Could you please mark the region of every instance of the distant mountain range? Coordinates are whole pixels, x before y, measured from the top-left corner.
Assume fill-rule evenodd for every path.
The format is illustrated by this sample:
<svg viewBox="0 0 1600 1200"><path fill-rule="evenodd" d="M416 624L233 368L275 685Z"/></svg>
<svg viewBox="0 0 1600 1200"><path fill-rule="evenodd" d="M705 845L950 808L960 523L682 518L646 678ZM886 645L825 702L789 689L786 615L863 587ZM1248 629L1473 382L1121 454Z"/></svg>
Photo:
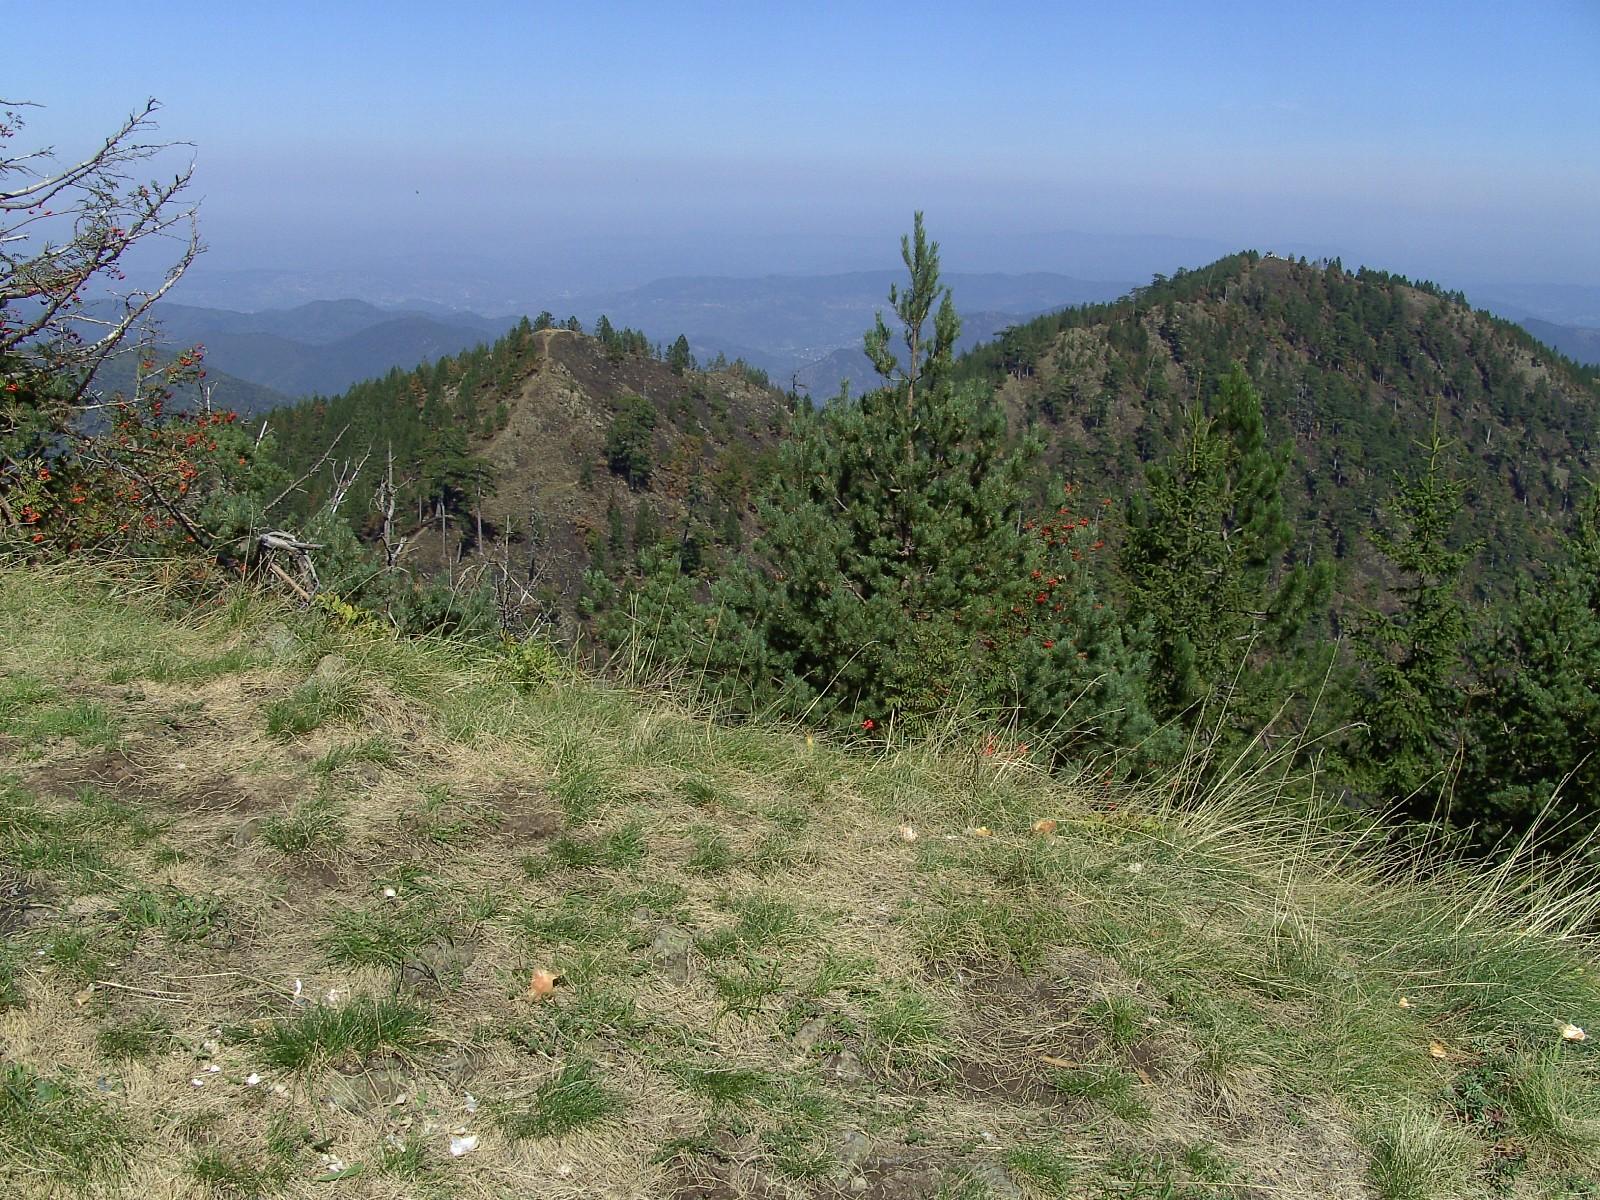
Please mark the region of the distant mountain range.
<svg viewBox="0 0 1600 1200"><path fill-rule="evenodd" d="M204 343L208 368L232 375L291 397L340 393L357 382L453 354L500 335L514 322L510 318L488 319L468 313L437 314L387 310L359 300L313 301L293 308L250 313L165 303L157 311L163 340L174 348Z"/></svg>
<svg viewBox="0 0 1600 1200"><path fill-rule="evenodd" d="M1518 323L1547 345L1577 362L1589 365L1600 366L1600 328L1587 328L1561 325L1533 318L1525 318Z"/></svg>
<svg viewBox="0 0 1600 1200"><path fill-rule="evenodd" d="M293 397L213 367L207 367L205 383L211 388L212 402L217 408L231 410L243 416L253 416L293 403ZM113 355L96 371L92 390L103 400L133 395L136 382L135 356L130 352ZM174 399L184 407L198 406L201 391L194 383L186 383L173 388ZM110 419L105 410L97 410L85 427L92 429L104 428ZM167 352L156 355L163 364L175 356Z"/></svg>
<svg viewBox="0 0 1600 1200"><path fill-rule="evenodd" d="M683 333L699 360L740 359L767 372L782 386L797 381L818 397L834 393L847 380L857 392L871 377L860 343L876 312L885 309L894 271L871 271L824 276L692 277L664 279L639 288L574 298L552 309L559 321L576 314L587 328L603 313L616 326L637 328L664 345ZM164 302L159 311L162 339L173 348L204 343L208 367L292 397L337 394L359 381L454 354L504 334L522 314L491 317L433 306L392 309L348 298L252 312ZM953 275L948 278L965 317L962 349L1039 313L1075 304L1112 299L1129 291L1130 283L1086 281L1050 273Z"/></svg>
<svg viewBox="0 0 1600 1200"><path fill-rule="evenodd" d="M876 312L887 308L887 292L899 273L885 269L810 276L771 275L754 278L687 276L660 279L641 287L573 297L547 305L559 321L576 314L588 329L602 312L618 327L634 327L664 346L683 333L700 362L740 359L763 370L781 387L796 386L820 401L847 384L856 395L876 381L860 346ZM205 343L208 369L237 381L221 387L219 396L232 390L239 409L254 411L290 397L338 394L357 382L460 352L503 335L522 314L490 316L418 301L398 309L347 298L251 312L166 302L159 309L163 337L172 348ZM963 317L962 351L999 335L1006 328L1065 307L1114 300L1133 289L1129 282L1085 280L1049 272L1016 273L954 273L946 277ZM1600 288L1501 285L1479 289L1473 301L1521 324L1546 344L1581 363L1600 364Z"/></svg>

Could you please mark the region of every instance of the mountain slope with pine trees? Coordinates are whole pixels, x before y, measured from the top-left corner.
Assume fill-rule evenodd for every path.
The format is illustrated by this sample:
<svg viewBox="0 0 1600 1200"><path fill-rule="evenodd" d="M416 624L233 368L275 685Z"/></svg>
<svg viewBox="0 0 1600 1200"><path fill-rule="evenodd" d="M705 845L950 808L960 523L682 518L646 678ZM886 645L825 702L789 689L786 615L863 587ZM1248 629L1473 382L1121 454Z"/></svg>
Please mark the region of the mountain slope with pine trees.
<svg viewBox="0 0 1600 1200"><path fill-rule="evenodd" d="M381 540L391 451L395 499L389 539L405 545L399 561L416 573L449 576L466 567L503 566L553 614L570 613L587 570L617 568L666 536L703 557L742 545L759 458L780 428L784 400L755 373L738 368L697 372L682 346L660 356L633 330L617 331L603 321L596 335L525 322L499 341L409 372L396 371L330 399L318 398L277 413L273 424L284 463L297 474L312 471L295 502L306 517L324 508L343 464L369 456L346 493L340 509L364 539ZM331 446L330 462L316 466Z"/></svg>
<svg viewBox="0 0 1600 1200"><path fill-rule="evenodd" d="M1302 554L1355 560L1368 570L1362 533L1437 426L1464 481L1472 535L1483 540L1479 578L1500 585L1548 545L1596 466L1600 440L1600 383L1595 372L1554 354L1517 325L1468 308L1464 296L1386 273L1244 253L1154 283L1115 303L1071 309L1014 328L961 361L966 376L990 379L1019 424L1032 424L1047 440L1047 458L1069 476L1106 490L1131 491L1146 464L1160 458L1178 441L1194 399L1209 397L1238 360L1261 392L1270 438L1294 444L1286 487Z"/></svg>

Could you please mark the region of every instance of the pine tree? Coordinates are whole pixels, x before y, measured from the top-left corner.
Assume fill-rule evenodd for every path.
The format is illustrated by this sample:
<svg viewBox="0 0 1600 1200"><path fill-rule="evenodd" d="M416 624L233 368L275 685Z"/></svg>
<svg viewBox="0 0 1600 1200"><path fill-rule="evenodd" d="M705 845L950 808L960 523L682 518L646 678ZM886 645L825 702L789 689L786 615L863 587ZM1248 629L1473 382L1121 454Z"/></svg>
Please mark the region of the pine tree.
<svg viewBox="0 0 1600 1200"><path fill-rule="evenodd" d="M666 358L667 365L676 374L681 375L694 368L694 361L689 344L685 335L680 334L672 344Z"/></svg>
<svg viewBox="0 0 1600 1200"><path fill-rule="evenodd" d="M1572 845L1589 833L1600 810L1600 486L1592 486L1558 566L1544 580L1524 580L1514 602L1501 611L1475 656L1483 685L1468 721L1467 758L1451 816L1454 824L1474 826L1477 839L1486 845L1520 834L1544 813L1543 827L1553 845Z"/></svg>
<svg viewBox="0 0 1600 1200"><path fill-rule="evenodd" d="M1402 483L1388 506L1388 527L1374 530L1370 539L1400 576L1392 612L1368 608L1356 622L1354 648L1367 676L1358 703L1364 729L1357 741L1357 768L1385 803L1403 802L1416 814L1431 818L1447 808L1448 790L1460 751L1464 654L1470 623L1459 591L1464 570L1476 552L1477 545L1452 545L1465 485L1448 473L1447 447L1436 425L1424 450L1427 463L1421 476Z"/></svg>
<svg viewBox="0 0 1600 1200"><path fill-rule="evenodd" d="M1145 490L1133 502L1121 563L1135 619L1149 624L1155 645L1150 694L1161 716L1194 713L1198 704L1221 689L1229 692L1230 719L1237 727L1258 728L1284 700L1318 676L1326 658L1309 655L1303 637L1326 602L1332 583L1332 564L1293 564L1286 561L1293 534L1281 488L1289 460L1287 449L1269 446L1260 399L1240 364L1234 363L1209 406L1193 410L1183 439L1164 462L1147 469Z"/></svg>
<svg viewBox="0 0 1600 1200"><path fill-rule="evenodd" d="M635 490L648 486L653 469L652 443L658 415L648 400L634 394L624 394L618 401L618 409L608 429L604 450L609 468L624 479L630 488Z"/></svg>
<svg viewBox="0 0 1600 1200"><path fill-rule="evenodd" d="M889 299L902 330L903 360L881 314L866 338L866 351L885 383L855 403L838 398L817 412L798 411L757 515L763 532L755 550L761 566L742 569L720 590L719 600L750 635L731 647L754 670L757 700L787 702L792 710L842 722L914 720L958 699L984 707L1019 705L1034 728L1057 727L1068 698L1078 703L1068 720L1103 741L1117 741L1146 719L1137 681L1143 663L1107 631L1107 645L1051 653L1049 633L1035 628L1018 637L1014 618L1035 608L1034 574L1047 564L1040 537L1025 525L1026 481L1040 448L1032 439L1010 448L1004 412L991 395L953 382L949 374L959 323L950 292L940 284L938 245L927 241L920 213L901 248L909 283L891 290ZM1076 680L1072 688L1044 686L1052 674Z"/></svg>

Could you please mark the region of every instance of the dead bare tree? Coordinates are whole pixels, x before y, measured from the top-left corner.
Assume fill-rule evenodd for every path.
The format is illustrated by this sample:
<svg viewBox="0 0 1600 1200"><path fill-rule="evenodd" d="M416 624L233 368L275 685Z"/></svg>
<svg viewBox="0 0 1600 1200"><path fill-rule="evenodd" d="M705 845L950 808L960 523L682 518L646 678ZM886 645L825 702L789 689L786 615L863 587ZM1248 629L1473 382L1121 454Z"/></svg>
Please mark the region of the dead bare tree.
<svg viewBox="0 0 1600 1200"><path fill-rule="evenodd" d="M493 578L501 632L509 636L525 637L546 633L551 622L545 605L537 594L543 573L530 567L526 579L518 578L518 572L514 572L511 555L511 517L504 520L499 540L498 554L491 553L488 557L494 568Z"/></svg>
<svg viewBox="0 0 1600 1200"><path fill-rule="evenodd" d="M373 503L382 518L381 539L384 550L386 570L394 570L409 541L396 533L394 520L398 497L398 489L394 475L394 456L391 442L387 450L385 475L379 481L373 496Z"/></svg>
<svg viewBox="0 0 1600 1200"><path fill-rule="evenodd" d="M185 143L149 140L160 104L152 98L128 116L102 144L72 165L60 166L49 146L14 155L6 147L25 125L21 110L38 106L18 101L0 101L0 311L0 353L16 370L32 363L69 383L55 398L68 409L84 397L98 368L113 354L150 309L179 280L201 251L194 206L182 201L194 173L192 161L167 180L137 181L133 171ZM126 282L121 262L134 247L160 240L174 241L172 261L152 284L120 291L115 285Z"/></svg>
<svg viewBox="0 0 1600 1200"><path fill-rule="evenodd" d="M337 514L351 488L358 478L371 454L370 449L357 460L346 459L341 463L330 463L331 487L325 506L330 515Z"/></svg>
<svg viewBox="0 0 1600 1200"><path fill-rule="evenodd" d="M286 584L305 601L309 602L319 589L320 584L310 552L322 548L322 544L305 542L293 534L282 530L260 534L257 542L263 566ZM298 569L299 577L290 574L277 560L279 554L288 558Z"/></svg>

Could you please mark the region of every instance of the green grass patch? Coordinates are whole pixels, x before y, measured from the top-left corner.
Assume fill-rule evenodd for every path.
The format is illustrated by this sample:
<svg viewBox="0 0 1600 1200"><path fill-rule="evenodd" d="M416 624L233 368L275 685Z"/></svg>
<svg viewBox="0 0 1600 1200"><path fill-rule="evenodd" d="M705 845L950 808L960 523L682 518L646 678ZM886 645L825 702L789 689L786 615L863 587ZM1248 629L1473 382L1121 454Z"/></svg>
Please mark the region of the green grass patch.
<svg viewBox="0 0 1600 1200"><path fill-rule="evenodd" d="M946 1015L929 998L917 991L905 987L877 997L868 1004L866 1027L890 1061L906 1060L942 1053L949 1045Z"/></svg>
<svg viewBox="0 0 1600 1200"><path fill-rule="evenodd" d="M810 934L813 926L792 904L760 896L751 896L734 901L729 905L736 919L732 923L700 939L697 947L709 958L715 959L737 954L792 945Z"/></svg>
<svg viewBox="0 0 1600 1200"><path fill-rule="evenodd" d="M174 1032L164 1017L150 1012L124 1023L107 1026L97 1031L95 1039L96 1050L101 1057L112 1061L139 1060L152 1057L170 1048L175 1042Z"/></svg>
<svg viewBox="0 0 1600 1200"><path fill-rule="evenodd" d="M1402 1110L1393 1120L1377 1129L1371 1139L1369 1180L1381 1200L1425 1200L1460 1193L1477 1158L1463 1132L1448 1127L1431 1114L1416 1110Z"/></svg>
<svg viewBox="0 0 1600 1200"><path fill-rule="evenodd" d="M21 944L13 942L0 942L0 1013L24 1006L24 998L19 977L20 973L19 959L21 952Z"/></svg>
<svg viewBox="0 0 1600 1200"><path fill-rule="evenodd" d="M12 719L10 731L23 739L34 740L66 739L88 749L107 749L116 745L120 738L120 724L101 703L85 699L79 699L61 705L31 709Z"/></svg>
<svg viewBox="0 0 1600 1200"><path fill-rule="evenodd" d="M584 756L581 761L569 760L562 762L550 787L550 791L571 826L585 825L607 806L622 801L624 793L612 770L604 764L604 754L586 747L581 752Z"/></svg>
<svg viewBox="0 0 1600 1200"><path fill-rule="evenodd" d="M762 1012L770 1001L784 992L786 984L781 962L776 958L748 955L736 960L730 967L710 972L711 981L720 1001L720 1015L743 1018L752 1017Z"/></svg>
<svg viewBox="0 0 1600 1200"><path fill-rule="evenodd" d="M153 819L144 809L118 797L115 793L96 787L84 787L75 792L76 807L66 819L73 827L83 832L110 839L119 847L138 848L153 842L165 832L166 826L163 822Z"/></svg>
<svg viewBox="0 0 1600 1200"><path fill-rule="evenodd" d="M237 646L213 655L187 655L163 649L116 665L108 673L108 681L115 684L143 681L166 684L181 683L202 683L250 670L265 662L265 655L247 646Z"/></svg>
<svg viewBox="0 0 1600 1200"><path fill-rule="evenodd" d="M93 832L92 824L45 808L16 785L0 780L0 850L11 869L25 875L37 875L80 891L101 890L115 885L123 873L106 857L102 840Z"/></svg>
<svg viewBox="0 0 1600 1200"><path fill-rule="evenodd" d="M821 999L835 992L856 996L875 994L880 989L878 964L868 956L840 954L831 950L825 950L807 992L814 998Z"/></svg>
<svg viewBox="0 0 1600 1200"><path fill-rule="evenodd" d="M398 1140L398 1144L386 1143L381 1152L378 1168L386 1175L409 1182L425 1179L436 1169L437 1161L424 1142L416 1137Z"/></svg>
<svg viewBox="0 0 1600 1200"><path fill-rule="evenodd" d="M623 908L624 892L609 891L593 894L581 891L567 891L554 905L540 904L527 910L520 919L522 929L530 940L541 946L556 945L575 949L609 947L627 938L627 909Z"/></svg>
<svg viewBox="0 0 1600 1200"><path fill-rule="evenodd" d="M388 738L378 735L338 745L313 762L310 769L313 773L324 776L331 775L344 768L365 764L370 764L382 767L395 767L401 760Z"/></svg>
<svg viewBox="0 0 1600 1200"><path fill-rule="evenodd" d="M647 841L639 823L630 823L618 829L596 837L563 835L550 844L545 861L548 866L574 870L593 868L622 870L637 867L647 855Z"/></svg>
<svg viewBox="0 0 1600 1200"><path fill-rule="evenodd" d="M305 736L331 721L352 719L359 715L361 708L359 695L354 683L340 674L314 676L298 686L287 695L268 704L265 710L266 729L271 736L284 740Z"/></svg>
<svg viewBox="0 0 1600 1200"><path fill-rule="evenodd" d="M1119 1067L1106 1065L1087 1065L1079 1067L1055 1069L1051 1074L1051 1086L1065 1100L1083 1102L1097 1106L1118 1119L1134 1123L1143 1122L1149 1115L1149 1107L1138 1094L1136 1078L1130 1072Z"/></svg>
<svg viewBox="0 0 1600 1200"><path fill-rule="evenodd" d="M124 1163L134 1140L125 1124L107 1105L71 1083L41 1075L18 1063L0 1064L0 1181L9 1178L20 1186L24 1180L50 1179L81 1184L116 1170Z"/></svg>
<svg viewBox="0 0 1600 1200"><path fill-rule="evenodd" d="M262 841L282 853L288 855L333 850L343 843L346 835L343 821L344 805L325 792L301 800L287 812L274 815L263 822L261 829Z"/></svg>
<svg viewBox="0 0 1600 1200"><path fill-rule="evenodd" d="M826 1094L800 1082L791 1082L777 1098L767 1101L776 1118L776 1123L761 1133L760 1140L769 1162L778 1174L799 1181L816 1181L831 1175L839 1165L835 1149L838 1119L837 1106Z"/></svg>
<svg viewBox="0 0 1600 1200"><path fill-rule="evenodd" d="M171 885L158 888L138 888L125 893L118 902L117 910L122 921L133 930L158 930L169 942L184 943L205 940L226 928L227 918L224 903L219 896L192 896Z"/></svg>
<svg viewBox="0 0 1600 1200"><path fill-rule="evenodd" d="M314 1004L295 1017L275 1022L254 1036L263 1064L285 1070L298 1071L326 1062L355 1064L381 1051L404 1054L416 1051L427 1039L427 1013L419 1006L398 998L378 998L362 996L331 1004Z"/></svg>
<svg viewBox="0 0 1600 1200"><path fill-rule="evenodd" d="M1143 1034L1147 1014L1138 1002L1127 996L1116 995L1101 998L1092 1002L1085 1011L1085 1016L1105 1032L1108 1042L1119 1049L1128 1047L1139 1040Z"/></svg>
<svg viewBox="0 0 1600 1200"><path fill-rule="evenodd" d="M44 943L42 961L50 965L74 984L85 985L107 976L109 963L116 952L127 944L106 931L87 928L78 928L57 932Z"/></svg>
<svg viewBox="0 0 1600 1200"><path fill-rule="evenodd" d="M525 1099L508 1102L497 1107L494 1118L502 1131L512 1141L558 1136L595 1125L620 1113L624 1107L621 1097L603 1085L590 1062L577 1062L569 1064Z"/></svg>
<svg viewBox="0 0 1600 1200"><path fill-rule="evenodd" d="M37 710L39 706L56 698L58 691L37 677L26 673L18 672L0 676L0 731L13 732L19 728L24 715Z"/></svg>
<svg viewBox="0 0 1600 1200"><path fill-rule="evenodd" d="M263 1155L218 1148L206 1148L194 1152L187 1165L188 1173L195 1181L214 1193L229 1197L251 1198L267 1196L279 1191L289 1179L287 1165Z"/></svg>
<svg viewBox="0 0 1600 1200"><path fill-rule="evenodd" d="M422 788L422 802L403 815L402 822L410 832L437 846L451 847L475 842L499 823L500 813L487 803L462 799L445 786L429 785Z"/></svg>
<svg viewBox="0 0 1600 1200"><path fill-rule="evenodd" d="M766 1072L760 1069L722 1066L699 1066L691 1064L676 1064L671 1073L692 1093L720 1105L741 1105L761 1100L773 1093L776 1086L775 1080Z"/></svg>
<svg viewBox="0 0 1600 1200"><path fill-rule="evenodd" d="M1049 951L1067 938L1071 930L1056 901L1046 897L1032 903L995 900L984 901L941 889L919 908L913 919L917 950L929 965L962 966L980 963L992 967L1010 967L1028 974L1041 968Z"/></svg>
<svg viewBox="0 0 1600 1200"><path fill-rule="evenodd" d="M1033 1143L1016 1147L1006 1154L1006 1165L1012 1176L1030 1181L1036 1189L1048 1196L1067 1197L1078 1174L1077 1164L1060 1144L1054 1141Z"/></svg>
<svg viewBox="0 0 1600 1200"><path fill-rule="evenodd" d="M699 824L692 827L687 831L693 848L684 868L694 874L713 876L725 873L738 863L738 857L722 831L711 825Z"/></svg>
<svg viewBox="0 0 1600 1200"><path fill-rule="evenodd" d="M398 967L429 943L450 936L449 924L438 916L436 898L424 893L401 902L391 901L384 904L342 911L333 916L331 929L318 940L330 962L343 965Z"/></svg>

